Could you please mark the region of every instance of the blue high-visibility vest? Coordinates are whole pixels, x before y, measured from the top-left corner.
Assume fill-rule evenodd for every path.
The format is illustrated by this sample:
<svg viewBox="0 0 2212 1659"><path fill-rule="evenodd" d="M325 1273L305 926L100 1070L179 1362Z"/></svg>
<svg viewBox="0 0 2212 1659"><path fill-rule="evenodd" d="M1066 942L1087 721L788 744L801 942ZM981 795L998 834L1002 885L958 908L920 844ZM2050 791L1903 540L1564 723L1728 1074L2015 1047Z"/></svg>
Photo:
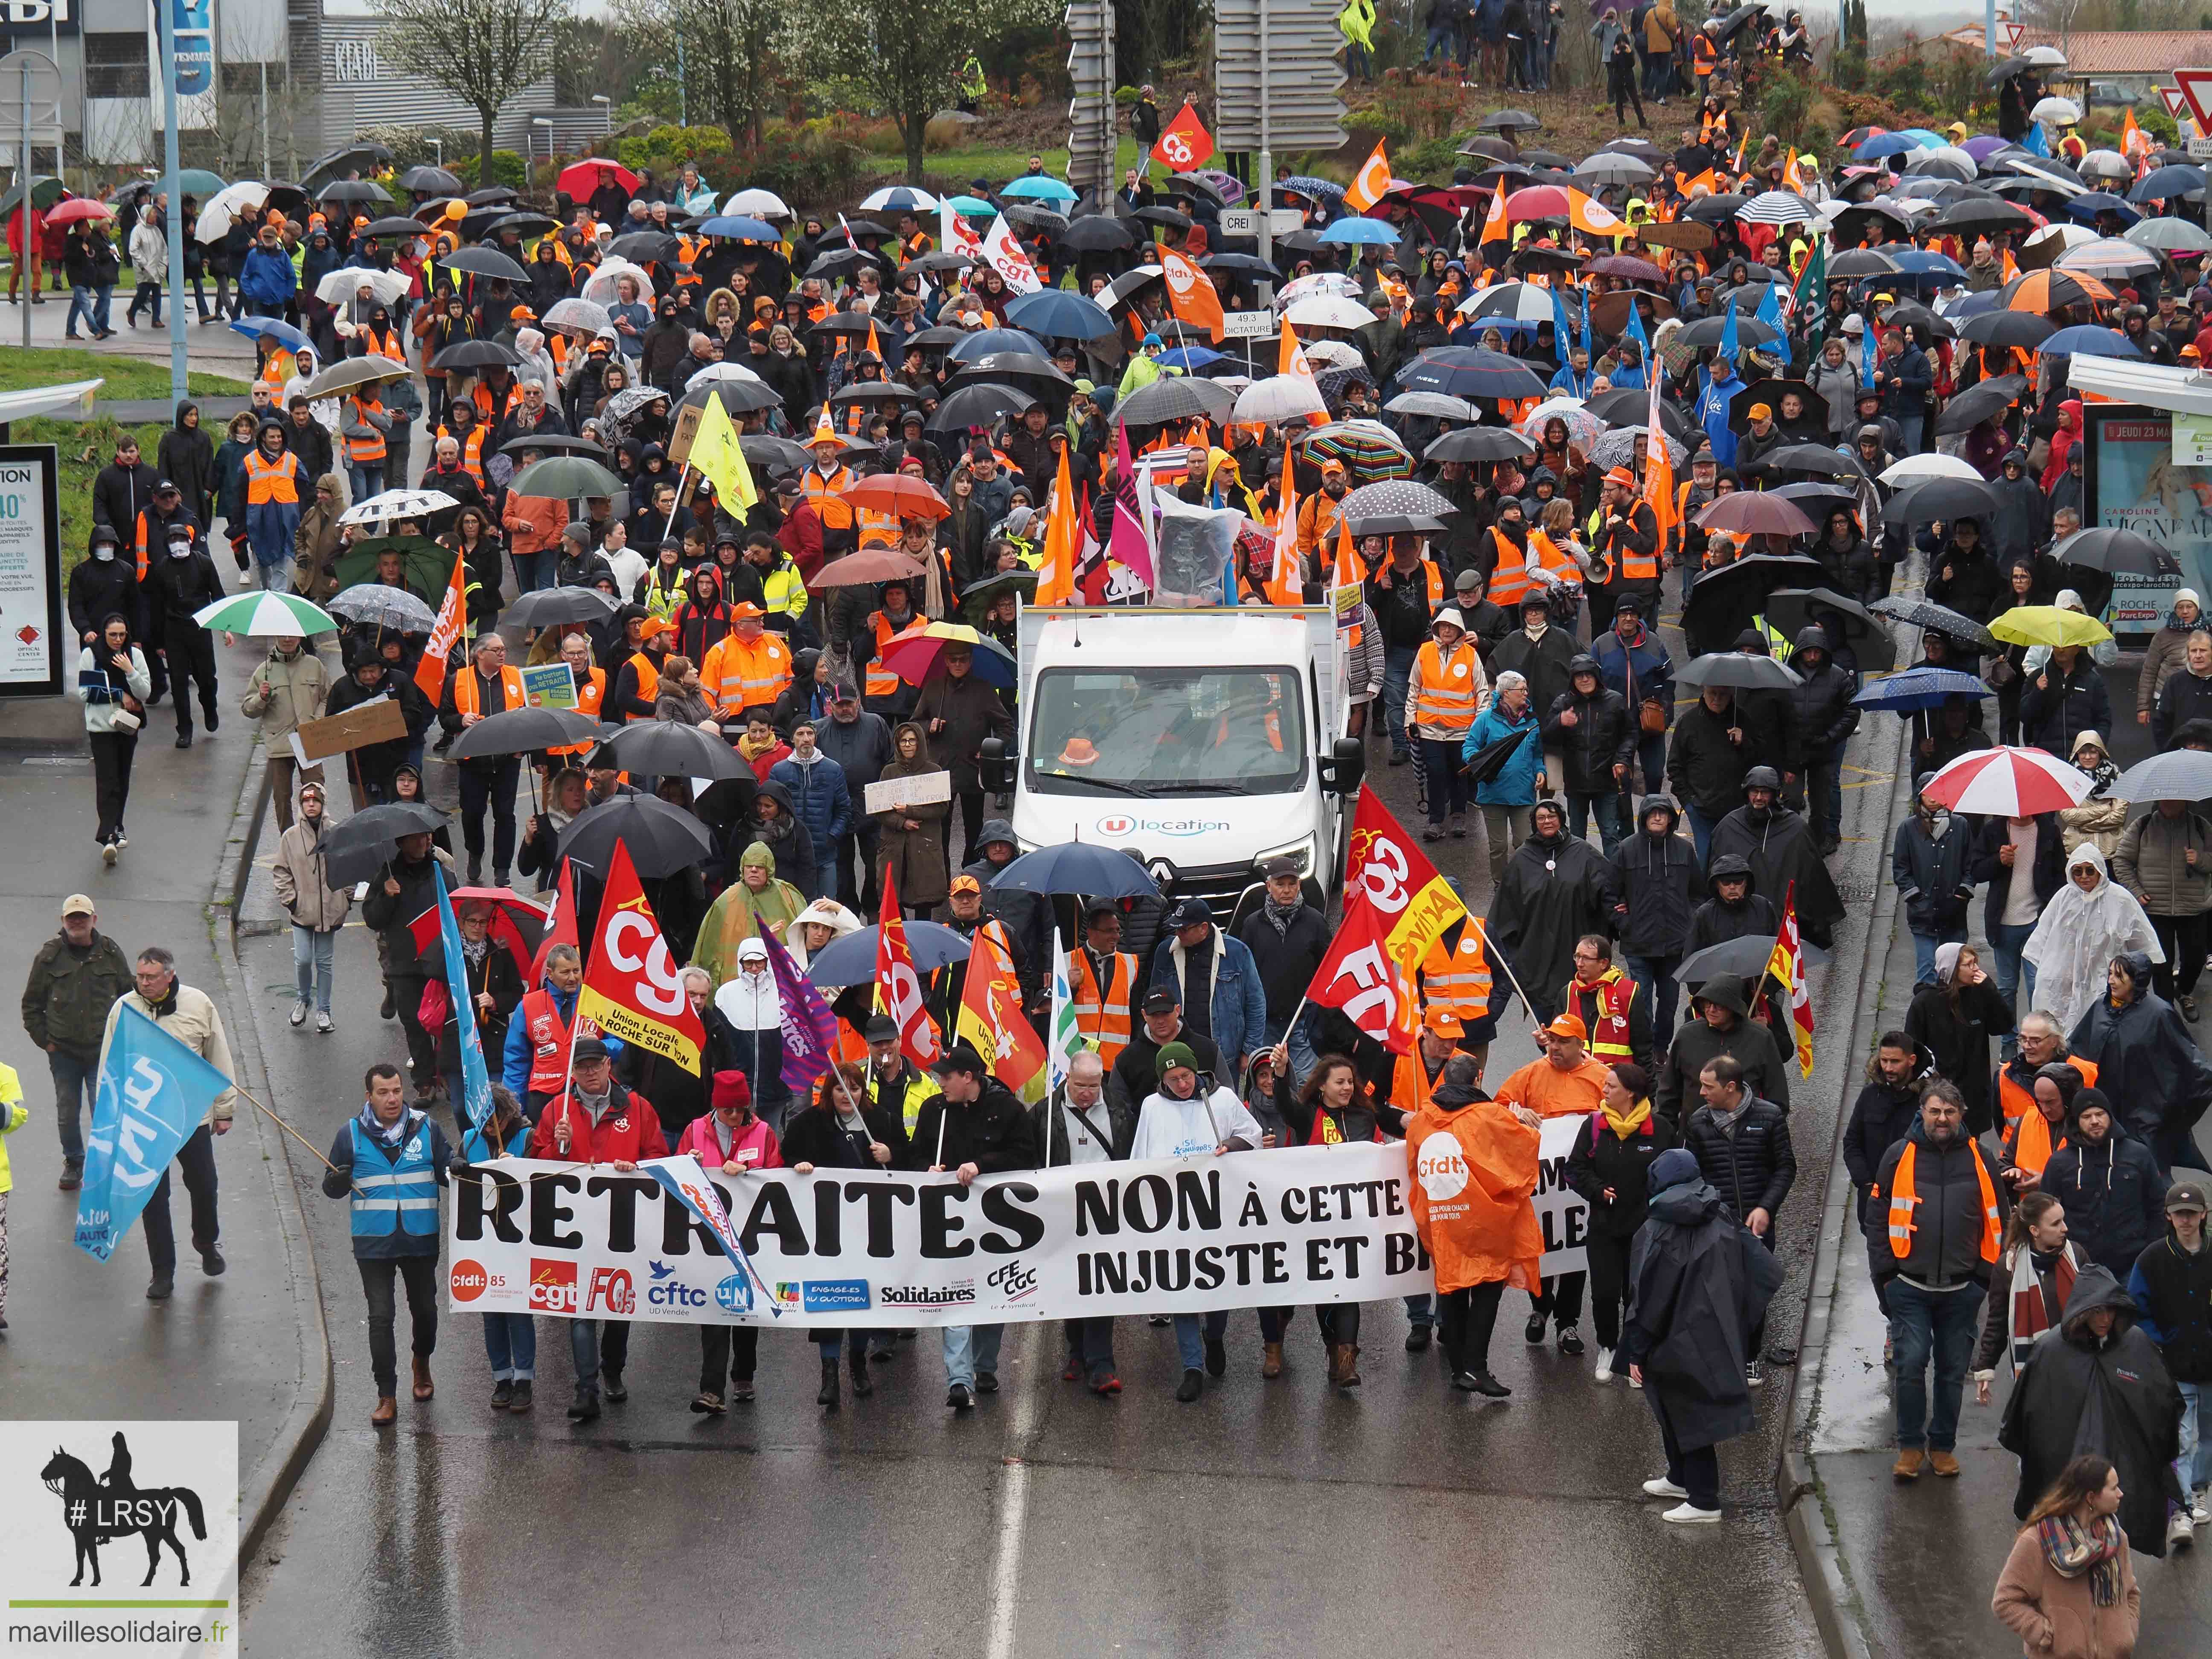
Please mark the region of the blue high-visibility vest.
<svg viewBox="0 0 2212 1659"><path fill-rule="evenodd" d="M354 1162L350 1228L352 1237L384 1237L403 1229L410 1236L433 1237L439 1229L436 1171L431 1158L430 1125L426 1117L408 1139L387 1173L365 1174L364 1170L386 1165L386 1152L364 1133L357 1120L352 1125Z"/></svg>

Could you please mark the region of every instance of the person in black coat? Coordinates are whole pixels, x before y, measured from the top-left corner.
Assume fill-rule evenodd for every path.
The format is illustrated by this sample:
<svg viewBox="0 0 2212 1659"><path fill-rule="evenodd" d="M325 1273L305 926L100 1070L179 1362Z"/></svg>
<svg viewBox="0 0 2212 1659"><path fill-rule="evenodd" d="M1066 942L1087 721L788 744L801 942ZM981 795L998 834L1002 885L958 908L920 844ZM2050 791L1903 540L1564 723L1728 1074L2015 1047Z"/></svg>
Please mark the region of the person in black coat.
<svg viewBox="0 0 2212 1659"><path fill-rule="evenodd" d="M1609 1378L1611 1356L1620 1345L1620 1317L1627 1295L1630 1248L1648 1212L1648 1175L1655 1159L1680 1141L1676 1129L1651 1107L1650 1074L1632 1062L1611 1066L1602 1090L1602 1109L1589 1115L1577 1130L1565 1166L1565 1181L1590 1206L1587 1241L1591 1304L1599 1346L1598 1380Z"/></svg>
<svg viewBox="0 0 2212 1659"><path fill-rule="evenodd" d="M1507 955L1520 985L1537 1006L1532 1011L1541 1024L1555 1016L1558 991L1572 976L1575 941L1589 933L1606 933L1613 906L1613 867L1587 842L1565 833L1564 809L1554 800L1540 800L1531 811L1531 836L1512 855L1493 903L1487 929L1490 940Z"/></svg>
<svg viewBox="0 0 2212 1659"><path fill-rule="evenodd" d="M392 799L392 775L406 760L411 745L421 739L436 719L436 712L410 674L392 672L379 654L362 642L349 650L349 672L332 685L325 706L326 714L335 714L386 695L398 702L407 729L406 736L347 750L347 775L356 804L380 804Z"/></svg>
<svg viewBox="0 0 2212 1659"><path fill-rule="evenodd" d="M1677 833L1678 815L1669 798L1654 793L1642 800L1636 832L1622 840L1609 854L1615 893L1612 921L1628 972L1642 986L1650 1002L1654 1041L1663 1045L1673 1035L1678 993L1674 972L1686 953L1704 884L1700 879L1694 848L1687 838Z"/></svg>
<svg viewBox="0 0 2212 1659"><path fill-rule="evenodd" d="M1588 653L1577 653L1569 664L1569 689L1553 699L1541 731L1547 749L1562 756L1571 836L1582 839L1590 810L1595 809L1604 848L1608 855L1621 841L1626 830L1620 821L1621 798L1628 768L1635 756L1634 731L1625 698L1604 686L1599 663Z"/></svg>
<svg viewBox="0 0 2212 1659"><path fill-rule="evenodd" d="M2094 1087L2078 1090L2068 1111L2066 1144L2051 1156L2039 1185L2065 1205L2069 1237L2081 1255L2118 1273L2130 1272L2141 1252L2162 1235L2165 1227L2164 1200L2167 1182L2148 1144L2130 1133L2104 1089Z"/></svg>
<svg viewBox="0 0 2212 1659"><path fill-rule="evenodd" d="M126 430L117 441L113 460L95 476L91 497L93 523L114 528L126 547L133 544L139 514L152 504L153 488L158 476L155 468L143 461L137 437Z"/></svg>
<svg viewBox="0 0 2212 1659"><path fill-rule="evenodd" d="M1952 524L1948 541L1931 551L1929 576L1926 586L1927 599L1974 620L1984 617L2007 584L2003 573L1981 539L1979 524L1967 518Z"/></svg>
<svg viewBox="0 0 2212 1659"><path fill-rule="evenodd" d="M1233 931L1251 952L1259 971L1266 1000L1265 1042L1269 1047L1283 1040L1290 1019L1304 996L1334 936L1323 913L1307 902L1297 868L1290 858L1270 859L1265 870L1265 899Z"/></svg>
<svg viewBox="0 0 2212 1659"><path fill-rule="evenodd" d="M190 748L194 732L188 684L195 681L208 729L212 733L220 724L213 636L194 619L194 612L225 596L210 556L197 543L197 526L182 519L168 527L165 546L148 550L149 565L143 585L173 684L178 730L177 748Z"/></svg>
<svg viewBox="0 0 2212 1659"><path fill-rule="evenodd" d="M1903 1030L1927 1049L1939 1074L1959 1087L1966 1107L1966 1123L1976 1136L1991 1127L1990 1041L2013 1030L2013 1011L1971 946L1946 943L1936 952L1936 983L1919 988L1910 1005Z"/></svg>
<svg viewBox="0 0 2212 1659"><path fill-rule="evenodd" d="M1743 781L1755 756L1780 754L1780 733L1759 730L1737 708L1734 692L1727 687L1707 686L1701 689L1699 700L1678 717L1668 752L1667 781L1686 806L1700 866L1708 862L1714 829L1741 801Z"/></svg>
<svg viewBox="0 0 2212 1659"><path fill-rule="evenodd" d="M1738 854L1720 854L1712 858L1705 884L1710 896L1693 911L1685 951L1689 956L1711 945L1748 936L1772 937L1779 931L1780 906L1757 890L1757 882L1749 860ZM1693 982L1689 988L1694 994L1698 987Z"/></svg>
<svg viewBox="0 0 2212 1659"><path fill-rule="evenodd" d="M2110 696L2102 671L2081 647L2057 647L2038 675L2028 682L2021 699L2021 719L2024 742L2057 756L2070 753L2075 739L2082 731L2112 732Z"/></svg>
<svg viewBox="0 0 2212 1659"><path fill-rule="evenodd" d="M1869 1240L1886 1223L1884 1208L1873 1192L1876 1175L1887 1152L1901 1139L1918 1116L1922 1091L1939 1075L1928 1049L1904 1030L1893 1030L1882 1033L1875 1054L1868 1061L1865 1081L1853 1105L1844 1133L1842 1153L1856 1190L1860 1226Z"/></svg>
<svg viewBox="0 0 2212 1659"><path fill-rule="evenodd" d="M95 643L102 622L110 615L118 615L131 622L137 634L140 597L134 559L120 556L118 533L101 525L91 531L89 555L71 570L67 586L66 602L70 623L82 645Z"/></svg>
<svg viewBox="0 0 2212 1659"><path fill-rule="evenodd" d="M1767 895L1794 896L1795 909L1804 937L1824 949L1832 945L1834 925L1844 915L1844 907L1804 817L1779 804L1781 780L1772 767L1759 766L1743 775L1743 805L1728 814L1712 830L1710 846L1713 858L1735 853L1748 860L1759 891Z"/></svg>
<svg viewBox="0 0 2212 1659"><path fill-rule="evenodd" d="M1549 601L1540 588L1533 588L1520 605L1521 626L1500 640L1487 656L1495 673L1510 671L1520 673L1529 682L1530 706L1540 711L1551 711L1559 697L1571 690L1570 665L1583 650L1570 630L1552 623Z"/></svg>
<svg viewBox="0 0 2212 1659"><path fill-rule="evenodd" d="M1741 1065L1723 1054L1708 1061L1701 1070L1699 1085L1704 1103L1685 1121L1683 1146L1696 1156L1701 1173L1733 1213L1771 1253L1776 1252L1776 1219L1797 1174L1786 1113L1780 1105L1749 1092ZM1763 1317L1754 1328L1748 1351L1747 1380L1757 1380L1764 1331Z"/></svg>
<svg viewBox="0 0 2212 1659"><path fill-rule="evenodd" d="M159 441L157 465L161 477L177 483L184 503L203 526L211 522L216 483L214 445L201 422L198 404L187 399L177 404L173 428Z"/></svg>
<svg viewBox="0 0 2212 1659"><path fill-rule="evenodd" d="M1838 769L1845 744L1858 725L1859 713L1850 702L1855 691L1854 677L1835 663L1826 630L1816 626L1800 630L1789 664L1803 679L1790 694L1798 736L1800 769L1785 778L1785 802L1794 809L1806 810L1823 858L1838 847L1841 804Z"/></svg>
<svg viewBox="0 0 2212 1659"><path fill-rule="evenodd" d="M1707 981L1691 999L1690 1017L1677 1030L1656 1079L1654 1097L1659 1111L1672 1122L1681 1124L1700 1100L1702 1070L1717 1057L1727 1056L1740 1068L1751 1091L1787 1111L1790 1104L1790 1073L1794 1060L1787 1064L1779 1042L1768 1024L1747 1018L1748 1004L1741 979L1727 976Z"/></svg>

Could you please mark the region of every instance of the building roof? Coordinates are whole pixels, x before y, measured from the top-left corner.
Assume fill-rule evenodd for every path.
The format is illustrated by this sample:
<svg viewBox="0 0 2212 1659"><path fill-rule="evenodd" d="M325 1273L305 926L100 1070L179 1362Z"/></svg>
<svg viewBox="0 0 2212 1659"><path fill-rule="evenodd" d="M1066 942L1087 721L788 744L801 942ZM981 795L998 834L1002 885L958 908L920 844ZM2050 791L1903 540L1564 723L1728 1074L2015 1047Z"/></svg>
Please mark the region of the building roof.
<svg viewBox="0 0 2212 1659"><path fill-rule="evenodd" d="M2212 65L2212 31L2075 31L2063 39L2057 32L2028 29L2015 51L2033 46L2052 46L2066 52L2069 61L2066 70L2054 71L2045 79L2086 79L2110 76L2163 76L2177 66Z"/></svg>

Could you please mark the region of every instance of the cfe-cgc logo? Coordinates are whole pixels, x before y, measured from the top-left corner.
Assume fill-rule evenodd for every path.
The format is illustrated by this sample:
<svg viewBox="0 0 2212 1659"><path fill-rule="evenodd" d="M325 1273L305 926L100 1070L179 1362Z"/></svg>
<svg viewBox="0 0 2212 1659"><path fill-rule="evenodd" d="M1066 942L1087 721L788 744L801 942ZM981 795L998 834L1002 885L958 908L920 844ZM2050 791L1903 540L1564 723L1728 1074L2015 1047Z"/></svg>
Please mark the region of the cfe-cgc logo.
<svg viewBox="0 0 2212 1659"><path fill-rule="evenodd" d="M237 1654L238 1450L236 1422L52 1421L0 1421L0 1591L6 1597L6 1651L97 1651L105 1655Z"/></svg>

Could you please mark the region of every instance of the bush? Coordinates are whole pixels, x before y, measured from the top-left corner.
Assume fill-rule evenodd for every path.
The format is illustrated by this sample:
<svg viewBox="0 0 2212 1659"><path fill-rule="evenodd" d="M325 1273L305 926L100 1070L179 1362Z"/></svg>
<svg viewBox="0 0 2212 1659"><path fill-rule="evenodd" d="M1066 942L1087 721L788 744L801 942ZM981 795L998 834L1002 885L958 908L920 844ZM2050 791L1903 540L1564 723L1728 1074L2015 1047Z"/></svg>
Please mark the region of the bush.
<svg viewBox="0 0 2212 1659"><path fill-rule="evenodd" d="M491 184L523 191L530 185L529 171L521 154L501 149L493 150ZM474 188L481 182L477 175L480 158L473 142L466 154L457 158L449 154L447 167L466 185Z"/></svg>
<svg viewBox="0 0 2212 1659"><path fill-rule="evenodd" d="M1115 88L1113 96L1117 106L1133 106L1141 100L1141 93L1138 87L1124 85Z"/></svg>
<svg viewBox="0 0 2212 1659"><path fill-rule="evenodd" d="M1767 81L1759 112L1766 131L1774 135L1785 146L1802 147L1802 137L1814 101L1814 88L1809 82L1794 74L1777 73Z"/></svg>
<svg viewBox="0 0 2212 1659"><path fill-rule="evenodd" d="M847 139L812 130L822 124L808 124L806 127L778 130L759 155L710 156L702 164L702 177L722 191L748 185L769 189L790 203L826 204L855 198L863 173L866 153Z"/></svg>

